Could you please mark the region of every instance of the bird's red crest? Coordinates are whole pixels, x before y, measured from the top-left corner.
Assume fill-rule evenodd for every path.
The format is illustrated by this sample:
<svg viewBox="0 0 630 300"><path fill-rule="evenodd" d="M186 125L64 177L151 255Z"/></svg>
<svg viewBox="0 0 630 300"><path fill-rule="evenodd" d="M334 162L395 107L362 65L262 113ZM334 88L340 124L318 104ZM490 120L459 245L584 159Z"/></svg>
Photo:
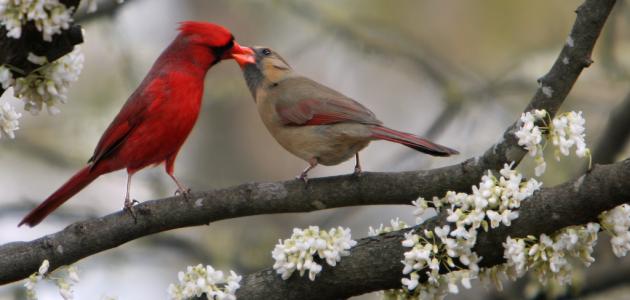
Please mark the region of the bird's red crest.
<svg viewBox="0 0 630 300"><path fill-rule="evenodd" d="M230 31L224 27L213 23L194 21L185 21L180 23L179 31L183 34L191 37L193 41L204 44L211 47L219 47L224 46L230 42L233 38L233 37Z"/></svg>

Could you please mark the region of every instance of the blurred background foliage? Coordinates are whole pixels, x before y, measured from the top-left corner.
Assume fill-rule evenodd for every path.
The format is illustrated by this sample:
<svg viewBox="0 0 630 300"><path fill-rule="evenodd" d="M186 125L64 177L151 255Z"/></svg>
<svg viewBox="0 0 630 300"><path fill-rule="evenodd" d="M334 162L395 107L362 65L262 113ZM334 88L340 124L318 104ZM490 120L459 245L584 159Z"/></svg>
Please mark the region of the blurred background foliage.
<svg viewBox="0 0 630 300"><path fill-rule="evenodd" d="M581 0L479 1L400 0L396 1L360 0L325 1L261 0L221 0L209 1L127 0L124 5L114 6L106 0L97 14L76 16L85 29L85 67L60 115L24 116L15 140L0 140L0 187L4 195L0 205L0 243L32 239L61 229L74 221L113 212L122 208L126 174L121 171L101 177L34 229L14 227L22 216L64 182L89 158L99 137L163 49L175 35L178 20L203 20L219 23L231 29L241 45L267 45L278 51L297 71L330 86L367 105L390 127L423 135L459 150L463 154L450 158L431 158L395 144L376 142L361 153L365 171L398 171L445 166L482 153L518 117L537 87L536 80L548 70L562 46L574 20L574 12ZM412 224L411 208L402 206L340 208L313 213L249 217L219 222L203 227L181 229L144 238L78 262L83 281L76 287L76 299L98 299L104 296L115 296L119 299L165 299L167 286L185 266L202 263L243 274L272 266L270 252L278 238L288 238L293 227L316 225L327 229L339 225L351 227L355 238L366 236L368 225L377 226L396 216ZM207 76L203 108L197 125L181 152L175 170L181 180L195 190L225 187L245 182L292 179L306 164L279 147L262 125L236 63L226 60L211 70ZM610 115L630 91L630 10L627 1L619 1L592 56L596 63L583 73L562 110L583 110L587 121L587 137L594 148ZM577 279L574 289L583 288L584 297L624 298L623 285L629 283L630 262L613 259L608 245L601 243L597 263ZM172 195L176 188L161 167L146 170L133 177L132 196L140 201ZM478 287L451 299L522 299L526 290L530 296L544 298L524 281L507 285L504 293ZM543 179L547 187L564 181L581 172L585 162L570 158L559 163L551 162ZM314 177L353 172L353 161L334 167L317 167L310 175ZM0 287L0 299L22 299L20 283ZM54 286L40 287L40 299L58 299ZM531 161L526 158L521 167L526 174L533 175ZM612 278L593 288L590 278L604 278ZM364 295L356 299L378 299L377 295ZM626 157L630 149L626 148L618 157Z"/></svg>

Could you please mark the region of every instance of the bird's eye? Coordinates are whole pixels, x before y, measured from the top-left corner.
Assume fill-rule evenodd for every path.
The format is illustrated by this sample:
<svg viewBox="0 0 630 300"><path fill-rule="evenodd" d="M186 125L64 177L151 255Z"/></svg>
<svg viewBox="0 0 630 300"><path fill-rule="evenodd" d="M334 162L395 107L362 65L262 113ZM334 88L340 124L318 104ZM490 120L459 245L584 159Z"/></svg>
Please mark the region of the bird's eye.
<svg viewBox="0 0 630 300"><path fill-rule="evenodd" d="M266 48L262 50L262 54L266 56L272 55L271 54L271 50L267 48Z"/></svg>

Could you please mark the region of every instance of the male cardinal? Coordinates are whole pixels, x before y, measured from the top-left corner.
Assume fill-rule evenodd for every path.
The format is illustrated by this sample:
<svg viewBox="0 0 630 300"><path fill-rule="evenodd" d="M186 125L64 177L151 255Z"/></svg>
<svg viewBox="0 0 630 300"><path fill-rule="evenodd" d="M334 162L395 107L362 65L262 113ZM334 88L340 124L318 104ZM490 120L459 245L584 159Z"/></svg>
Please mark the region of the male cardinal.
<svg viewBox="0 0 630 300"><path fill-rule="evenodd" d="M212 23L187 21L180 23L180 33L158 58L141 84L129 98L101 138L86 166L78 172L42 203L28 214L18 225L26 224L32 227L40 222L49 214L101 175L107 173L126 168L128 174L127 189L124 204L125 209L133 213L130 207L134 204L130 199L130 186L132 174L148 166L165 162L165 171L175 182L181 195L187 196L188 191L173 175L175 160L179 150L194 126L200 110L204 84L204 78L209 68L223 59L230 58L232 53L237 54L243 51L226 28Z"/></svg>
<svg viewBox="0 0 630 300"><path fill-rule="evenodd" d="M358 152L368 145L371 140L385 140L401 144L421 152L436 156L447 156L458 153L457 151L437 144L417 136L387 128L375 117L374 113L358 102L330 88L294 72L287 62L272 49L261 47L253 47L232 55L241 67L247 84L257 105L258 111L264 124L277 141L288 151L309 163L308 167L297 177L306 181L308 172L318 164L335 165L356 156L355 175L361 172Z"/></svg>

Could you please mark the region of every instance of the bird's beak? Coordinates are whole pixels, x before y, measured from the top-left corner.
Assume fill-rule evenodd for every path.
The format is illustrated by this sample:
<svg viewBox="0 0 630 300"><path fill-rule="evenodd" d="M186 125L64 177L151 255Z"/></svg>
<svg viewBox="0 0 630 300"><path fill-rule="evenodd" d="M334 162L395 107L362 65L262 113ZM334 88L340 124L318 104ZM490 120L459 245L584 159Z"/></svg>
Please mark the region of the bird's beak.
<svg viewBox="0 0 630 300"><path fill-rule="evenodd" d="M243 67L247 64L254 64L255 62L255 55L254 57L255 52L249 47L244 47L239 45L238 43L234 42L234 45L232 49L231 54L232 58L242 67Z"/></svg>

